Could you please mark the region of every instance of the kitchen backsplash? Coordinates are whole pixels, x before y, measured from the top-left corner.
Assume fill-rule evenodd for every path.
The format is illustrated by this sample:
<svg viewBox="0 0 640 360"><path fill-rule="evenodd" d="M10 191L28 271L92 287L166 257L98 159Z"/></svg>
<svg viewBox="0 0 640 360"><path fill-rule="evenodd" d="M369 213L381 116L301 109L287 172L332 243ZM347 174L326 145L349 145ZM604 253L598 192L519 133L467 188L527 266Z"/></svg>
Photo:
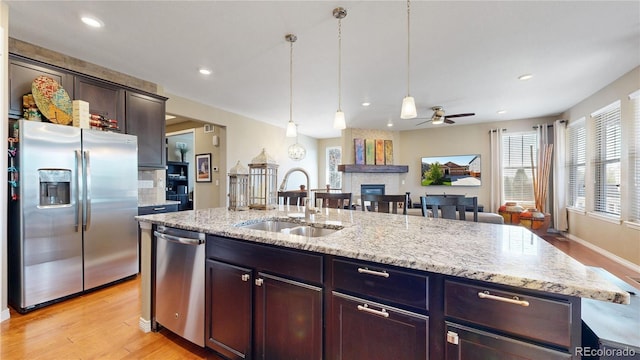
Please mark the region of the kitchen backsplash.
<svg viewBox="0 0 640 360"><path fill-rule="evenodd" d="M165 187L166 170L138 170L138 203L156 203L164 201L166 196Z"/></svg>

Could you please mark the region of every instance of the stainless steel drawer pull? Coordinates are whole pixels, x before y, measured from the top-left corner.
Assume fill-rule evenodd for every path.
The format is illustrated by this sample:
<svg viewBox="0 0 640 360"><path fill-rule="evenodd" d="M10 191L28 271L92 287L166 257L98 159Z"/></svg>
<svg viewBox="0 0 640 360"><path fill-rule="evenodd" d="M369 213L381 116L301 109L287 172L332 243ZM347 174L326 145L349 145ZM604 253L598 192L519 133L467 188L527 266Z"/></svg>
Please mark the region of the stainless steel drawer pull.
<svg viewBox="0 0 640 360"><path fill-rule="evenodd" d="M489 291L485 291L481 292L478 292L478 297L482 299L486 299L499 301L508 303L522 306L527 307L529 306L529 302L525 300L520 300L518 296L513 296L512 298L508 298L494 295L490 294Z"/></svg>
<svg viewBox="0 0 640 360"><path fill-rule="evenodd" d="M389 278L389 273L388 273L385 271L378 271L370 270L367 268L358 268L358 272L360 273L378 276L386 278Z"/></svg>
<svg viewBox="0 0 640 360"><path fill-rule="evenodd" d="M361 311L363 311L380 316L387 318L389 317L389 314L385 309L377 310L369 308L367 304L363 304L365 305L357 305L357 309Z"/></svg>
<svg viewBox="0 0 640 360"><path fill-rule="evenodd" d="M159 211L166 210L166 207L156 207L152 209L155 211Z"/></svg>
<svg viewBox="0 0 640 360"><path fill-rule="evenodd" d="M245 282L246 282L250 279L250 275L248 274L244 274L241 276L241 280Z"/></svg>

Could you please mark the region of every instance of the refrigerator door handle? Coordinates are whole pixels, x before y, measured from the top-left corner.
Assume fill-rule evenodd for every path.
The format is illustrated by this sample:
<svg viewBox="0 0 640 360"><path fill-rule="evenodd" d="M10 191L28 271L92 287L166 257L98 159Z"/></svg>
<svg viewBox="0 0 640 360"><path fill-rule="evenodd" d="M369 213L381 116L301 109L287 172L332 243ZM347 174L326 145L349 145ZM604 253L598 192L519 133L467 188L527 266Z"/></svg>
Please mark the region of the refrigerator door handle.
<svg viewBox="0 0 640 360"><path fill-rule="evenodd" d="M82 194L80 186L80 178L83 174L81 152L80 150L75 150L76 170L75 182L74 187L76 196L75 217L75 232L78 232L80 224L82 221L82 211L81 207L83 203L82 200Z"/></svg>
<svg viewBox="0 0 640 360"><path fill-rule="evenodd" d="M91 223L91 176L90 155L90 151L83 151L83 155L84 159L83 163L84 165L84 180L85 184L84 193L85 193L84 200L84 209L83 230L85 231L89 230Z"/></svg>

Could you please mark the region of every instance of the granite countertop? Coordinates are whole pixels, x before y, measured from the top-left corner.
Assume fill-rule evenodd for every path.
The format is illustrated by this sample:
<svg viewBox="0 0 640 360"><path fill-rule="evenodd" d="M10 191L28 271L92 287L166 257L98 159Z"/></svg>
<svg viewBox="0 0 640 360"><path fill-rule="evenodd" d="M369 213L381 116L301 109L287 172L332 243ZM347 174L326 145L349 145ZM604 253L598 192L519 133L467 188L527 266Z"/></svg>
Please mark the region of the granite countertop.
<svg viewBox="0 0 640 360"><path fill-rule="evenodd" d="M158 200L160 201L148 202L140 202L138 203L138 207L157 206L173 205L180 204L180 201L168 200Z"/></svg>
<svg viewBox="0 0 640 360"><path fill-rule="evenodd" d="M251 241L386 264L540 291L618 303L628 304L630 300L629 294L523 227L411 216L374 213L360 211L324 209L310 221L320 226L343 227L340 231L321 237L308 237L248 229L237 226L268 219L287 218L292 221L304 222L303 208L281 206L274 210L229 211L225 208L217 208L140 216L135 217L140 221Z"/></svg>

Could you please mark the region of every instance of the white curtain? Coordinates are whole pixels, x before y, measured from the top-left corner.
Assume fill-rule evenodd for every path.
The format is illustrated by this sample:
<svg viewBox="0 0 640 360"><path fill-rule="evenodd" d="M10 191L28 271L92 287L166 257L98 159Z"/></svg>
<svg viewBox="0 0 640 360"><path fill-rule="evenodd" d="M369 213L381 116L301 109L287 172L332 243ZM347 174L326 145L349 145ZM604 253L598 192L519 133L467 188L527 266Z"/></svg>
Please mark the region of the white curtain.
<svg viewBox="0 0 640 360"><path fill-rule="evenodd" d="M554 228L559 231L567 231L568 227L566 197L567 196L566 185L568 178L566 172L566 163L565 159L566 153L566 128L567 122L564 120L556 120L554 124L554 147L553 184L553 220Z"/></svg>
<svg viewBox="0 0 640 360"><path fill-rule="evenodd" d="M499 208L503 203L504 196L503 195L502 153L502 141L503 129L498 128L490 130L491 161L490 168L491 190L491 205L490 212L497 212Z"/></svg>

